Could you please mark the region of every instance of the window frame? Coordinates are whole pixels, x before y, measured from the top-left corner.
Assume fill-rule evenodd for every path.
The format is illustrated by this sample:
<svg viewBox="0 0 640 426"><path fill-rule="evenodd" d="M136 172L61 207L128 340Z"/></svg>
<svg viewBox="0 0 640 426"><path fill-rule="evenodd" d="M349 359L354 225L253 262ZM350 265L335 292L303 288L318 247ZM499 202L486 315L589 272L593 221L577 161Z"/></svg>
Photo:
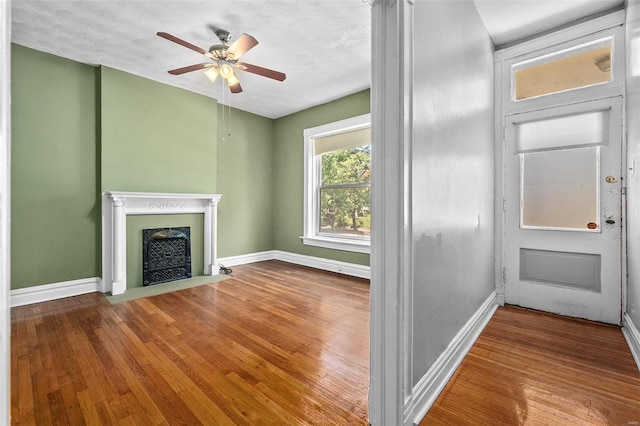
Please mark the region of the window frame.
<svg viewBox="0 0 640 426"><path fill-rule="evenodd" d="M617 96L624 87L624 29L618 25L614 25L608 28L592 28L585 34L572 34L566 38L562 38L558 35L549 35L553 40L534 40L526 51L521 51L527 46L519 46L505 49L496 53L496 64L502 63L502 67L496 74L496 85L502 84L501 99L503 112L507 115L553 107L559 105L577 103L591 100ZM519 100L515 100L513 94L515 89L513 74L514 67L520 64L533 63L538 59L544 62L544 57L551 57L573 49L596 43L608 38L612 39L611 62L612 73L610 81L593 85Z"/></svg>
<svg viewBox="0 0 640 426"><path fill-rule="evenodd" d="M606 85L610 86L616 82L614 81L619 74L617 67L620 61L616 61L616 50L614 34L607 34L582 43L578 43L574 42L566 45L564 48L552 50L544 54L537 56L533 53L530 58L512 64L510 72L511 76L511 95L510 102L516 104L542 97L551 96L583 89L593 88L597 86ZM520 99L517 98L517 80L516 75L519 71L523 71L533 67L539 66L567 59L577 55L584 54L604 47L609 47L610 51L610 80L571 88L537 95Z"/></svg>
<svg viewBox="0 0 640 426"><path fill-rule="evenodd" d="M367 128L371 128L371 113L357 116L311 128L305 129L303 133L304 137L304 221L303 236L300 237L305 245L362 253L370 253L370 240L358 239L324 233L320 233L319 229L320 217L320 193L319 189L321 185L321 157L314 154L314 147L315 139Z"/></svg>

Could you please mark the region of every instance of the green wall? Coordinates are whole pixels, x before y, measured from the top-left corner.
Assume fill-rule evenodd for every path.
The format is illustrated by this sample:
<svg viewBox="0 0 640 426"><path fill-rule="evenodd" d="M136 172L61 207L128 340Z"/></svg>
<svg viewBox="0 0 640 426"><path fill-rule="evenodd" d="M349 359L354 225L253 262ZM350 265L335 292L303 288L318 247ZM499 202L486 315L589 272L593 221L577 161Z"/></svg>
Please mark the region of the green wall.
<svg viewBox="0 0 640 426"><path fill-rule="evenodd" d="M22 47L14 44L12 48L12 189L11 258L12 288L17 289L37 285L100 276L100 218L98 162L95 107L96 99L96 68Z"/></svg>
<svg viewBox="0 0 640 426"><path fill-rule="evenodd" d="M166 192L187 193L216 193L217 139L217 103L214 99L105 67L101 67L101 98L100 111L102 159L102 191ZM184 220L183 215L127 216L127 288L142 286L142 229L179 226ZM193 215L189 220L197 229L192 228L192 271L194 276L203 274L203 224L201 215Z"/></svg>
<svg viewBox="0 0 640 426"><path fill-rule="evenodd" d="M369 255L304 246L299 238L302 233L303 186L303 129L369 112L369 91L363 92L275 120L232 109L230 119L226 108L223 122L222 107L213 99L105 67L97 68L12 44L12 289L38 285L101 276L100 207L102 191L221 193L223 197L218 210L218 248L220 258L274 249L368 265ZM127 249L128 282L131 287L141 284L141 229L165 226L192 226L192 265L194 275L203 273L202 215L161 215L157 216L130 216L127 220L127 232L132 238Z"/></svg>
<svg viewBox="0 0 640 426"><path fill-rule="evenodd" d="M143 285L142 229L147 229L175 227L190 227L191 251L192 265L192 276L204 275L204 214L178 214L176 215L131 215L127 216L126 231L127 271L127 288L140 287Z"/></svg>
<svg viewBox="0 0 640 426"><path fill-rule="evenodd" d="M284 251L365 265L369 265L369 255L344 251L327 249L304 245L300 237L303 233L304 173L304 146L303 133L304 129L368 113L370 112L370 100L369 89L329 103L318 106L275 120L274 129L274 158L273 162L274 176L274 217L275 249Z"/></svg>
<svg viewBox="0 0 640 426"><path fill-rule="evenodd" d="M223 257L272 250L274 246L273 217L273 198L272 194L273 178L272 158L273 154L273 120L231 108L230 117L228 107L219 106L218 165L218 191L223 197L218 207L218 241L219 257Z"/></svg>
<svg viewBox="0 0 640 426"><path fill-rule="evenodd" d="M216 189L216 157L217 103L214 99L105 67L101 67L101 99L102 191L180 192L189 193L214 193Z"/></svg>

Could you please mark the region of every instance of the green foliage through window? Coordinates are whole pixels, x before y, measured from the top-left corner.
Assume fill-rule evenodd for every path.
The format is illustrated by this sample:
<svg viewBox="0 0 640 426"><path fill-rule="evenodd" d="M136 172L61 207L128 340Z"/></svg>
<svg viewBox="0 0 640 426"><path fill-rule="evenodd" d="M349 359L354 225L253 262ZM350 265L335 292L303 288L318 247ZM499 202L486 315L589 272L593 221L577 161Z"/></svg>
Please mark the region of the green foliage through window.
<svg viewBox="0 0 640 426"><path fill-rule="evenodd" d="M350 148L335 152L325 153L321 155L320 204L320 232L334 234L351 237L369 239L370 231L370 174L371 158L370 145L360 147Z"/></svg>

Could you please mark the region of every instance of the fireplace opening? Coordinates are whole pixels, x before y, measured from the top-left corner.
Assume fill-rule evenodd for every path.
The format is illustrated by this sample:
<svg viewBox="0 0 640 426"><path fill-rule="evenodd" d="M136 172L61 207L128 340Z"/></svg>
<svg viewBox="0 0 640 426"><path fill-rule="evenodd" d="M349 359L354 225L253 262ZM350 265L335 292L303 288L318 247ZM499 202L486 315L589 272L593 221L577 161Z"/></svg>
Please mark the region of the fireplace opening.
<svg viewBox="0 0 640 426"><path fill-rule="evenodd" d="M143 285L148 286L192 277L191 266L191 258L190 227L178 227L174 228L143 229Z"/></svg>

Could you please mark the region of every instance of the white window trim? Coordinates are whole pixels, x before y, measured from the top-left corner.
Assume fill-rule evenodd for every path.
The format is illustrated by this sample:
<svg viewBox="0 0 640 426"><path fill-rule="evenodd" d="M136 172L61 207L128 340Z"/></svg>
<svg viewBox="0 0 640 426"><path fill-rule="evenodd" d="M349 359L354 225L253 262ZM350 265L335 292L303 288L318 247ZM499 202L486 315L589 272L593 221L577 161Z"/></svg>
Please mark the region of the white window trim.
<svg viewBox="0 0 640 426"><path fill-rule="evenodd" d="M363 253L370 253L370 241L358 240L333 236L318 235L316 231L319 227L319 216L315 213L319 211L319 195L315 188L320 176L320 169L314 154L314 139L362 129L371 127L371 114L362 115L311 128L305 129L304 133L304 235L300 237L305 245Z"/></svg>
<svg viewBox="0 0 640 426"><path fill-rule="evenodd" d="M495 52L494 57L496 68L496 86L501 85L500 98L496 97L496 102L502 102L495 107L507 114L513 114L580 102L617 96L624 90L625 49L624 30L621 26L624 22L624 11L619 11L531 41ZM613 40L611 56L612 66L612 80L608 82L516 101L512 99L512 66L521 63L539 58L545 55L551 55L600 40L611 36Z"/></svg>

